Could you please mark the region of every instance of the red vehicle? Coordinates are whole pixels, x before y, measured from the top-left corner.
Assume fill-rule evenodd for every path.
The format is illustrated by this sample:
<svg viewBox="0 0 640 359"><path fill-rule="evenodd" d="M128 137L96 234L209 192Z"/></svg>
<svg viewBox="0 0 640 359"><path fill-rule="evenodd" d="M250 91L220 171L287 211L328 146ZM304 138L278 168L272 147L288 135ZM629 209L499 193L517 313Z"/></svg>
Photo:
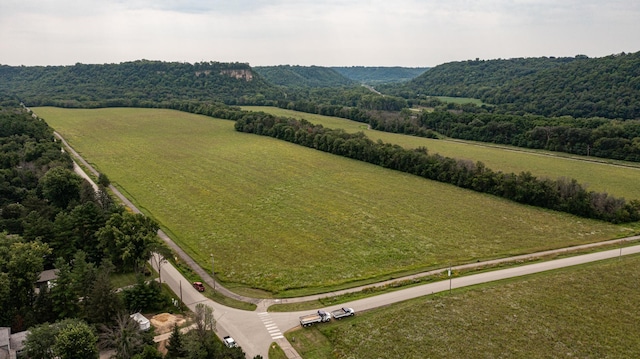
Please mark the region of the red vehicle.
<svg viewBox="0 0 640 359"><path fill-rule="evenodd" d="M204 292L205 291L205 287L204 287L203 283L199 282L193 282L192 284L194 288L200 292Z"/></svg>

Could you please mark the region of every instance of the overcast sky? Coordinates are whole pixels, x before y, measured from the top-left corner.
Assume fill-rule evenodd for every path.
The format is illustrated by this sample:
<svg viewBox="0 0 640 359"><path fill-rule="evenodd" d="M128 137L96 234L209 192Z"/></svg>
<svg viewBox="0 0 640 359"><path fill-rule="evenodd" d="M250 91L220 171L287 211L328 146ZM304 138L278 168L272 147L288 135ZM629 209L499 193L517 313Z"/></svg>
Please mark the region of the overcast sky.
<svg viewBox="0 0 640 359"><path fill-rule="evenodd" d="M640 0L349 0L9 0L0 0L0 65L55 65L116 63L141 59L189 62L211 61L248 63L252 65L387 66L429 67L452 61L522 57L587 55L592 58L623 52L640 51Z"/></svg>

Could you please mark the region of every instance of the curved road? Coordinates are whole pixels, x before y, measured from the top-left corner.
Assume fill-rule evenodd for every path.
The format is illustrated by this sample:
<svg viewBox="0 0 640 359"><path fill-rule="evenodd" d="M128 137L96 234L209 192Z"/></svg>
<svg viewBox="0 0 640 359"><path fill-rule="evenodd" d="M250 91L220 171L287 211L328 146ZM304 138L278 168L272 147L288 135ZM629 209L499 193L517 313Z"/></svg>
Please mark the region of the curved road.
<svg viewBox="0 0 640 359"><path fill-rule="evenodd" d="M216 290L235 299L256 303L259 308L255 311L245 311L224 306L207 298L193 288L187 280L169 262L161 266L163 280L182 300L193 311L198 303L203 303L213 308L217 324L217 334L221 337L231 334L243 349L249 358L259 355L268 359L268 350L271 343L276 342L281 346L289 358L300 358L282 333L299 326L299 316L313 312L309 310L298 312L267 312L267 308L274 303L299 302L351 292L360 291L363 287L353 288L348 290L312 296L279 300L262 300L239 296L216 283ZM640 253L640 245L635 245L593 253L470 275L413 287L329 307L321 308L328 312L343 306L353 307L359 312L422 296L468 286L572 266L631 254ZM629 242L640 240L640 235L607 242L543 252L533 254L453 267L457 270L514 261L608 244ZM212 287L214 283L213 278L200 267L165 234L159 230L160 237ZM56 133L71 154L96 176L98 172L85 161ZM114 187L110 186L111 190L129 207L135 212L141 213L133 204ZM422 273L408 278L442 273L443 269L430 272ZM74 163L76 171L93 184L87 175ZM377 286L406 278L400 278L376 284Z"/></svg>

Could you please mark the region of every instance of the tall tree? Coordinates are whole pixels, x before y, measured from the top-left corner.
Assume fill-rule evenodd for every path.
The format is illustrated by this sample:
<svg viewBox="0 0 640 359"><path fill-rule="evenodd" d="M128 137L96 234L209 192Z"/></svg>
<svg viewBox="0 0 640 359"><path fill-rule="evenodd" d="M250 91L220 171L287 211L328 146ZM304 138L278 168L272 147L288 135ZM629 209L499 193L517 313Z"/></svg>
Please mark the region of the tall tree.
<svg viewBox="0 0 640 359"><path fill-rule="evenodd" d="M83 298L88 297L94 284L97 279L97 270L93 263L87 262L86 255L83 251L77 251L73 260L73 268L71 273L73 280L73 290L79 298Z"/></svg>
<svg viewBox="0 0 640 359"><path fill-rule="evenodd" d="M84 301L85 316L90 323L97 324L108 324L112 323L117 314L122 311L124 307L121 298L115 290L110 282L110 275L115 267L106 259L101 265L97 273L96 279L87 297Z"/></svg>
<svg viewBox="0 0 640 359"><path fill-rule="evenodd" d="M84 322L80 321L62 328L56 336L55 342L53 346L53 350L56 356L61 359L95 359L99 358L97 344L98 338L93 329Z"/></svg>
<svg viewBox="0 0 640 359"><path fill-rule="evenodd" d="M214 318L213 312L213 308L209 306L202 303L198 303L195 308L194 319L196 327L196 332L201 339L203 339L209 334L214 332L216 328L216 322Z"/></svg>
<svg viewBox="0 0 640 359"><path fill-rule="evenodd" d="M144 341L143 334L139 327L139 324L125 313L122 312L117 315L115 324L111 326L104 325L100 325L101 333L99 336L100 340L100 347L104 349L114 349L116 354L111 358L120 359L131 359L133 356L142 352Z"/></svg>
<svg viewBox="0 0 640 359"><path fill-rule="evenodd" d="M43 196L56 206L65 210L71 202L80 200L80 194L82 178L64 167L54 167L48 171L40 180Z"/></svg>
<svg viewBox="0 0 640 359"><path fill-rule="evenodd" d="M166 346L167 352L165 358L172 359L185 358L187 353L186 349L184 345L184 335L180 331L176 324L174 325L171 336L169 337L168 342Z"/></svg>
<svg viewBox="0 0 640 359"><path fill-rule="evenodd" d="M63 258L59 258L56 262L56 272L57 276L51 289L50 294L52 302L52 308L54 313L58 319L63 319L73 317L77 314L79 308L78 301L78 297L76 293L73 289L74 285L73 278L70 265Z"/></svg>
<svg viewBox="0 0 640 359"><path fill-rule="evenodd" d="M141 214L134 214L125 212L112 214L105 226L100 229L97 234L102 247L114 264L130 269L139 270L143 264L150 258L153 251L159 240L157 234L159 227L155 221Z"/></svg>
<svg viewBox="0 0 640 359"><path fill-rule="evenodd" d="M53 348L58 330L57 325L50 325L48 322L40 325L30 328L29 333L26 338L24 352L27 358L32 359L53 359L55 356Z"/></svg>
<svg viewBox="0 0 640 359"><path fill-rule="evenodd" d="M26 308L30 308L33 304L34 298L34 286L44 268L44 260L51 252L48 246L39 242L31 242L27 243L17 242L10 246L11 253L7 266L9 279L12 286L11 306L22 313L26 313ZM27 323L16 323L13 329L17 331L27 329L23 326ZM24 314L17 314L22 317Z"/></svg>

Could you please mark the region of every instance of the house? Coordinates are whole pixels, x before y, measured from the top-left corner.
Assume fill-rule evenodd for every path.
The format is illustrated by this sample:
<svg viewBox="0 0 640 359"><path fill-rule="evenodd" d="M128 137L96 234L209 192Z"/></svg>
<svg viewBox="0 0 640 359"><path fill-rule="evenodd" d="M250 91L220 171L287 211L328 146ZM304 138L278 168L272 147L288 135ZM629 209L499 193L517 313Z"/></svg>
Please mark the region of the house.
<svg viewBox="0 0 640 359"><path fill-rule="evenodd" d="M36 291L38 294L40 290L46 286L49 290L52 287L53 283L57 278L56 269L52 269L50 270L46 270L40 273L39 278L36 283L35 285Z"/></svg>
<svg viewBox="0 0 640 359"><path fill-rule="evenodd" d="M131 315L129 316L133 319L139 324L140 330L144 330L145 331L149 329L150 327L150 321L140 313L139 312Z"/></svg>
<svg viewBox="0 0 640 359"><path fill-rule="evenodd" d="M0 327L0 359L16 359L18 354L23 350L26 337L29 332L25 331L13 334L11 334L11 329L8 327Z"/></svg>

